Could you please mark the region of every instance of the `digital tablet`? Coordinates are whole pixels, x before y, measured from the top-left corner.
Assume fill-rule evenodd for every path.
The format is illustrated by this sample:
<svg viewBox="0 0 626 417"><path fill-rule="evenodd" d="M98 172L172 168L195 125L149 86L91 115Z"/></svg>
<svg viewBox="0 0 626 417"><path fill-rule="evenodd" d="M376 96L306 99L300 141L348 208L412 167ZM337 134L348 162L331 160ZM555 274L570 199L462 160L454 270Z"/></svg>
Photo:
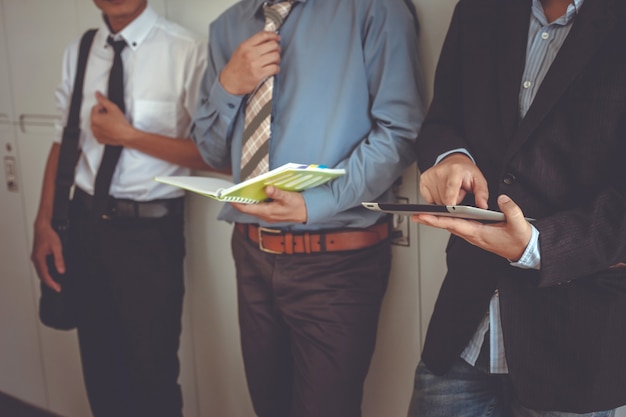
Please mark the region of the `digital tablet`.
<svg viewBox="0 0 626 417"><path fill-rule="evenodd" d="M408 216L415 214L427 214L468 219L495 222L500 222L505 220L505 215L501 212L493 211L465 205L441 205L421 204L399 203L363 202L362 204L365 208L376 211Z"/></svg>

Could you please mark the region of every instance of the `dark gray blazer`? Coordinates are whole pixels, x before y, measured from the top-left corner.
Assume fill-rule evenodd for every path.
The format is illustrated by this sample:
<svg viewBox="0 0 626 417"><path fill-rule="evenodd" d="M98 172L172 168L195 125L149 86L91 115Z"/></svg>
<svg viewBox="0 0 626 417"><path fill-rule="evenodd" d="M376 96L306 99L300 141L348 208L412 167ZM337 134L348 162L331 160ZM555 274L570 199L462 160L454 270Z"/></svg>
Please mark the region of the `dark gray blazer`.
<svg viewBox="0 0 626 417"><path fill-rule="evenodd" d="M626 260L626 0L586 0L568 36L523 120L519 118L518 99L524 65L532 0L461 0L456 8L437 68L434 98L416 145L419 168L423 171L432 166L438 154L457 148L468 148L489 183L491 208L498 209L494 199L503 192L514 198L527 216L536 218L542 261L540 272L511 267L507 261L452 236L447 247L447 271L427 333L422 359L434 373L445 373L465 347L487 309L494 290L499 288L505 350L515 392L522 403L532 408L578 412L609 409L626 403L626 268L608 268Z"/></svg>

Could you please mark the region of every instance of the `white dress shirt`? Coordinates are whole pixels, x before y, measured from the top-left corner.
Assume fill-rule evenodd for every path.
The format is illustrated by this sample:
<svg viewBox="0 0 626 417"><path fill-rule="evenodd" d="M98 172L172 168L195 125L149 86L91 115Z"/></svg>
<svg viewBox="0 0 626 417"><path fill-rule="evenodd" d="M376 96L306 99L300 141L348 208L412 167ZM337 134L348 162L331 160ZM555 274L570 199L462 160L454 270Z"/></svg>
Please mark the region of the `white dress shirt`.
<svg viewBox="0 0 626 417"><path fill-rule="evenodd" d="M207 46L205 40L160 16L149 6L136 19L113 37L117 40L122 38L128 43L123 53L126 116L132 125L139 130L177 138L188 138L200 84L206 65ZM81 112L81 128L80 145L82 152L77 166L75 184L84 191L93 195L95 178L105 148L94 139L90 127L90 111L96 103L95 91L107 94L108 76L112 64L114 51L106 42L111 31L103 20L92 45L85 75L84 94ZM124 148L112 179L110 192L113 197L141 201L182 196L183 190L153 181L154 176L188 175L190 170L153 157L134 149ZM56 102L62 117L56 127L56 141L61 142L63 126L67 120L76 69L79 38L68 46L64 54L62 81L56 91Z"/></svg>

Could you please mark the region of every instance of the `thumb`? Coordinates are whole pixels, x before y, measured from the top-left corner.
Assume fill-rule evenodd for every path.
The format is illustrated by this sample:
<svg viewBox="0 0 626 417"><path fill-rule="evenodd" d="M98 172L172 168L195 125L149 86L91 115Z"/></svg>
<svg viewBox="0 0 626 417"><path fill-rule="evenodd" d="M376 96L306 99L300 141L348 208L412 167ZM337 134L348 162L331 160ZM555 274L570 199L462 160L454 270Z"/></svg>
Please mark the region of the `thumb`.
<svg viewBox="0 0 626 417"><path fill-rule="evenodd" d="M527 223L521 208L508 196L503 194L498 197L497 201L500 209L504 214L508 223L515 227L515 226Z"/></svg>
<svg viewBox="0 0 626 417"><path fill-rule="evenodd" d="M284 195L284 191L279 189L279 188L270 185L270 186L265 187L264 191L268 197L274 200L280 200Z"/></svg>
<svg viewBox="0 0 626 417"><path fill-rule="evenodd" d="M113 103L104 95L100 92L96 90L95 95L96 99L99 105L104 106L102 107L106 108L110 107Z"/></svg>
<svg viewBox="0 0 626 417"><path fill-rule="evenodd" d="M63 255L62 249L59 245L59 247L54 247L52 251L54 259L55 268L60 274L64 274L66 272L66 268Z"/></svg>

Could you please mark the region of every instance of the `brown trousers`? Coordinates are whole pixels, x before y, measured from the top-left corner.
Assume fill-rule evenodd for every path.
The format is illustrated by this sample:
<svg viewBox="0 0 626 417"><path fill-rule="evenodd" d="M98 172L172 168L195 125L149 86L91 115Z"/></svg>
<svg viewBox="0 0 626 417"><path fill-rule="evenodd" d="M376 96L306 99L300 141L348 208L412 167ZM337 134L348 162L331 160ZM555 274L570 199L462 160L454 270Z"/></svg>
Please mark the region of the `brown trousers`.
<svg viewBox="0 0 626 417"><path fill-rule="evenodd" d="M390 243L386 242L360 250L317 254L279 255L264 253L235 229L231 242L237 273L240 331L247 382L256 414L260 417L360 417L363 392L363 385L374 349L380 308L387 285L391 259Z"/></svg>

